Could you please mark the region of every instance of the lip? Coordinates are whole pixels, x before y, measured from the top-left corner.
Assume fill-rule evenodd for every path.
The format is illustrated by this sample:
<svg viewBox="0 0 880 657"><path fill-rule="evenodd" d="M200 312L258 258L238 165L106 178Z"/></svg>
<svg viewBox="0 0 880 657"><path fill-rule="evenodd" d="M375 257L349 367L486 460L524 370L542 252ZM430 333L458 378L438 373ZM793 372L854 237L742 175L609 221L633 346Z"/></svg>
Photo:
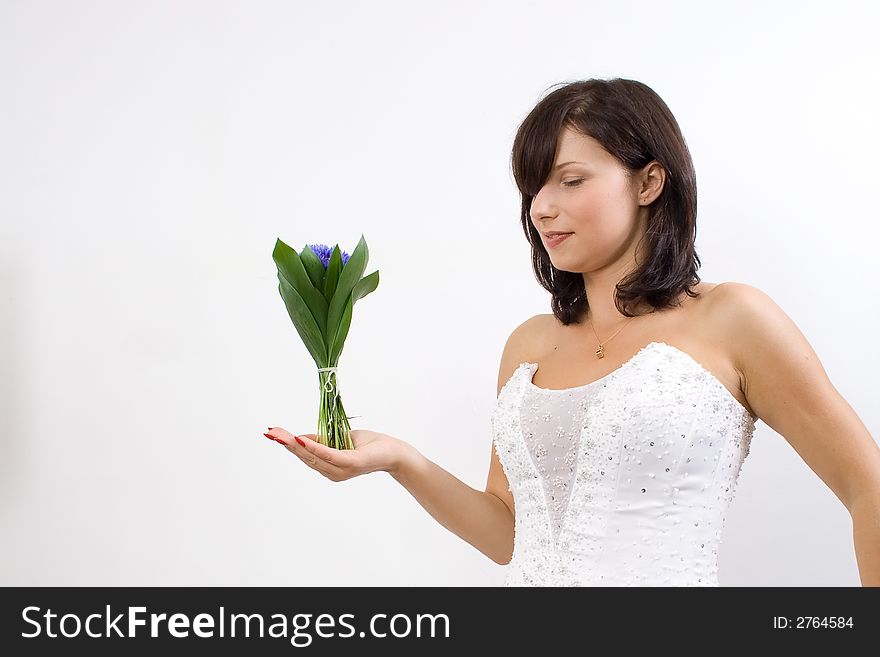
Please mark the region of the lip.
<svg viewBox="0 0 880 657"><path fill-rule="evenodd" d="M545 235L545 240L548 248L554 248L562 243L574 233L566 233L558 235L551 236Z"/></svg>

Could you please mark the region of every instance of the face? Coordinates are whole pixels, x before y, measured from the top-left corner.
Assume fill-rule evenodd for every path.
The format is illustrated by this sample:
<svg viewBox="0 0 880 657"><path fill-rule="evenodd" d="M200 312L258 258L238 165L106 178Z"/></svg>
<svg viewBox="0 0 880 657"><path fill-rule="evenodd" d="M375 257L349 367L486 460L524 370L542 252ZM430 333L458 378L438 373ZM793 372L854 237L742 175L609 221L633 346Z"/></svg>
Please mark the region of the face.
<svg viewBox="0 0 880 657"><path fill-rule="evenodd" d="M639 177L629 180L621 163L592 138L565 128L560 134L554 166L546 182L532 201L530 212L532 222L539 234L554 266L559 270L580 273L594 271L634 257L634 248L643 234L647 218L647 207L639 199L645 195ZM556 245L543 233L557 231L573 233Z"/></svg>

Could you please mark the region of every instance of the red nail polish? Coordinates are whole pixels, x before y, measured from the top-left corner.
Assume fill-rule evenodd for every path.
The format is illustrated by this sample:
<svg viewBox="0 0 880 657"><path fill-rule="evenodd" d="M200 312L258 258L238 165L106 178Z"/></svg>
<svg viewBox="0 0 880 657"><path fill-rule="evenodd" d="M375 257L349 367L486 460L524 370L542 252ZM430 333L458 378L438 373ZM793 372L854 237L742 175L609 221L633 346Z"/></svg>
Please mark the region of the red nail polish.
<svg viewBox="0 0 880 657"><path fill-rule="evenodd" d="M286 443L285 443L279 439L275 439L278 443L284 446L286 446Z"/></svg>
<svg viewBox="0 0 880 657"><path fill-rule="evenodd" d="M295 440L303 447L305 447L305 443L298 437L295 436Z"/></svg>
<svg viewBox="0 0 880 657"><path fill-rule="evenodd" d="M264 433L263 435L270 439L275 440L275 438L267 433Z"/></svg>
<svg viewBox="0 0 880 657"><path fill-rule="evenodd" d="M268 430L271 430L269 431L273 430L273 427L268 427Z"/></svg>

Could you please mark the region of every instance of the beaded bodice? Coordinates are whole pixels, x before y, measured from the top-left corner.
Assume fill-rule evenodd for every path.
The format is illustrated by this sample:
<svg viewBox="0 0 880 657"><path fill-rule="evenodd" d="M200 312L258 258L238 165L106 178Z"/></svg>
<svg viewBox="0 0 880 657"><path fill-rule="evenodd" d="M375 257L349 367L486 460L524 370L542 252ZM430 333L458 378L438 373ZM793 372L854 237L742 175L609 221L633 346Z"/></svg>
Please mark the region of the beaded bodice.
<svg viewBox="0 0 880 657"><path fill-rule="evenodd" d="M523 362L501 389L491 419L495 447L514 497L515 523L514 549L504 582L505 586L717 586L717 554L726 511L732 499L741 467L748 454L756 422L747 410L716 377L684 351L662 342L651 342L616 370L589 384L560 390L539 388L531 382L539 364Z"/></svg>

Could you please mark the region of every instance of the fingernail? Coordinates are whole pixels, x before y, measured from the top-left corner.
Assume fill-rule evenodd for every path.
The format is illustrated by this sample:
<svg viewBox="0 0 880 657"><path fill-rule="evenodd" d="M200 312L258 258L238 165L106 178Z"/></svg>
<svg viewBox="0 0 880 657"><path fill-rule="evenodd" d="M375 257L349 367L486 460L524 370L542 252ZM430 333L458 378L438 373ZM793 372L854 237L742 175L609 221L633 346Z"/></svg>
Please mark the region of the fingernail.
<svg viewBox="0 0 880 657"><path fill-rule="evenodd" d="M303 447L305 447L305 444L299 437L295 436L295 440Z"/></svg>
<svg viewBox="0 0 880 657"><path fill-rule="evenodd" d="M263 435L270 439L275 440L276 440L275 438L267 433L264 433Z"/></svg>
<svg viewBox="0 0 880 657"><path fill-rule="evenodd" d="M286 443L279 439L275 439L275 441L282 445L286 447L287 446Z"/></svg>
<svg viewBox="0 0 880 657"><path fill-rule="evenodd" d="M273 430L273 427L268 427L268 430L271 430L269 431Z"/></svg>

